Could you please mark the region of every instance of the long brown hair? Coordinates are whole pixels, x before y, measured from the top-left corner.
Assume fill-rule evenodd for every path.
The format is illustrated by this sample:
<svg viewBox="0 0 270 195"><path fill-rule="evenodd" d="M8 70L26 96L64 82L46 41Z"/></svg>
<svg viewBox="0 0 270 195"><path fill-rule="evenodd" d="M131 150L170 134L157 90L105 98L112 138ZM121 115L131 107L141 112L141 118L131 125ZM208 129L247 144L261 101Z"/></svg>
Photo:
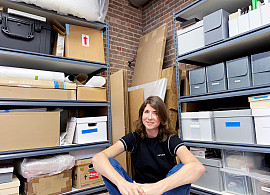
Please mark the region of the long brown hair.
<svg viewBox="0 0 270 195"><path fill-rule="evenodd" d="M145 127L142 121L142 118L144 110L148 103L152 108L154 108L155 109L159 118L160 122L158 136L158 137L161 143L167 140L169 136L173 134L177 134L177 132L173 129L171 128L170 121L169 117L168 110L165 104L161 98L157 96L151 96L147 98L141 106L139 110L139 116L136 122L135 123L135 131L139 137L143 139L147 137L147 135Z"/></svg>

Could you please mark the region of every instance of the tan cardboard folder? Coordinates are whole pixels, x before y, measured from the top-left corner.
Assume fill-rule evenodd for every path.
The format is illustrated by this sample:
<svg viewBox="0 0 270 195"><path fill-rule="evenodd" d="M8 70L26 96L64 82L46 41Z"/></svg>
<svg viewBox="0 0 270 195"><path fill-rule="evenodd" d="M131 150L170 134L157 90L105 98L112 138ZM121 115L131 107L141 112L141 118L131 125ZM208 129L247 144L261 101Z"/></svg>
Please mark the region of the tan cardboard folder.
<svg viewBox="0 0 270 195"><path fill-rule="evenodd" d="M103 38L101 30L78 26L67 24L66 27L67 33L66 31L65 48L65 57L75 58L80 59L91 61L100 62L105 63L104 52Z"/></svg>
<svg viewBox="0 0 270 195"><path fill-rule="evenodd" d="M167 31L168 27L166 23L158 28L144 36L140 38L139 45L139 47L137 51L136 64L135 62L134 74L132 82L132 86L135 86L155 81L161 79L161 74L164 56L166 41Z"/></svg>
<svg viewBox="0 0 270 195"><path fill-rule="evenodd" d="M135 131L135 129L134 122L138 119L140 106L141 106L144 101L144 89L142 88L140 89L139 89L131 91L128 92L129 100L129 114L130 128L130 132Z"/></svg>
<svg viewBox="0 0 270 195"><path fill-rule="evenodd" d="M129 127L128 124L129 119L128 116L128 109L127 78L127 71L125 70L120 70L110 76L111 90L111 103L112 125L112 140L113 144L115 143L128 132ZM115 158L121 164L123 168L127 171L127 157L125 152Z"/></svg>
<svg viewBox="0 0 270 195"><path fill-rule="evenodd" d="M20 150L27 149L46 147L50 147L59 146L60 122L60 112L12 112L0 113L0 122L1 126L0 131L0 151Z"/></svg>

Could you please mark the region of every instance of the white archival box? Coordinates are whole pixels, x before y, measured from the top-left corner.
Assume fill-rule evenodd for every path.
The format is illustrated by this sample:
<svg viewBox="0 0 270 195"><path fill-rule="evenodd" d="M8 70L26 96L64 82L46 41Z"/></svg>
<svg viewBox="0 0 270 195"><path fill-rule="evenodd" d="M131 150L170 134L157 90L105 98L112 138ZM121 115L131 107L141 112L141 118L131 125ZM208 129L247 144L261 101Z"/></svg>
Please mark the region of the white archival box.
<svg viewBox="0 0 270 195"><path fill-rule="evenodd" d="M73 143L81 144L86 143L99 142L106 141L108 140L107 135L107 116L101 116L97 117L89 117L77 118L77 122L74 140L73 139Z"/></svg>
<svg viewBox="0 0 270 195"><path fill-rule="evenodd" d="M185 28L181 29L177 31L178 41L178 55L180 55L187 52L203 47L204 47L204 36L203 25L203 21L200 21L196 23Z"/></svg>

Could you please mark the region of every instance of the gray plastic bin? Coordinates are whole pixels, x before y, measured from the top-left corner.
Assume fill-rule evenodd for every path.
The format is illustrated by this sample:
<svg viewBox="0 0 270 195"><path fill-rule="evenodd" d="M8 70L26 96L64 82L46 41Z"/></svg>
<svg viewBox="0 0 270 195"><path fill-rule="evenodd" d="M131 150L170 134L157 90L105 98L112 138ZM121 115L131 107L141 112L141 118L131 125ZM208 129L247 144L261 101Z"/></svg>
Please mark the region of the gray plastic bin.
<svg viewBox="0 0 270 195"><path fill-rule="evenodd" d="M205 68L198 68L200 69L190 70L189 73L190 91L190 94L193 95L202 94L207 93L206 81Z"/></svg>
<svg viewBox="0 0 270 195"><path fill-rule="evenodd" d="M215 42L220 41L229 37L229 34L228 21L230 13L222 9L219 10L204 17L203 16L204 34L205 45L208 45Z"/></svg>
<svg viewBox="0 0 270 195"><path fill-rule="evenodd" d="M228 89L235 89L239 88L250 87L252 83L251 78L251 68L250 61L248 56L245 57L236 59L229 61L226 62L226 66L228 82Z"/></svg>
<svg viewBox="0 0 270 195"><path fill-rule="evenodd" d="M207 86L208 92L215 92L220 91L227 90L227 82L225 70L225 64L223 63L220 63L206 67L207 82Z"/></svg>
<svg viewBox="0 0 270 195"><path fill-rule="evenodd" d="M221 191L220 192L224 190L223 185L223 181L222 174L220 170L220 169L222 166L221 159L210 159L198 158L199 161L204 165L206 169L205 173L201 176L199 180L194 183L196 185L210 189L217 191Z"/></svg>
<svg viewBox="0 0 270 195"><path fill-rule="evenodd" d="M251 144L255 143L255 135L253 119L251 113L251 109L245 109L244 110L240 110L218 111L214 111L214 119L215 131L216 141L221 142L243 143Z"/></svg>
<svg viewBox="0 0 270 195"><path fill-rule="evenodd" d="M253 55L251 57L252 68L253 84L255 86L261 85L270 84L270 51L266 52Z"/></svg>

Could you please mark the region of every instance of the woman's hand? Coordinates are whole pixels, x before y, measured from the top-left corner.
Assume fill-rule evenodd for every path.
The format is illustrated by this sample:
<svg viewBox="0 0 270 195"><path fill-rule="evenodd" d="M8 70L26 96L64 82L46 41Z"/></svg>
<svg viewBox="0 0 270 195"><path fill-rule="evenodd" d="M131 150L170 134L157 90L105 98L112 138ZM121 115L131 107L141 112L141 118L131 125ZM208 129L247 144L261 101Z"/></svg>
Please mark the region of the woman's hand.
<svg viewBox="0 0 270 195"><path fill-rule="evenodd" d="M140 185L135 182L133 183L126 181L124 182L119 182L119 184L117 186L119 190L122 195L145 195L144 191L141 187Z"/></svg>

